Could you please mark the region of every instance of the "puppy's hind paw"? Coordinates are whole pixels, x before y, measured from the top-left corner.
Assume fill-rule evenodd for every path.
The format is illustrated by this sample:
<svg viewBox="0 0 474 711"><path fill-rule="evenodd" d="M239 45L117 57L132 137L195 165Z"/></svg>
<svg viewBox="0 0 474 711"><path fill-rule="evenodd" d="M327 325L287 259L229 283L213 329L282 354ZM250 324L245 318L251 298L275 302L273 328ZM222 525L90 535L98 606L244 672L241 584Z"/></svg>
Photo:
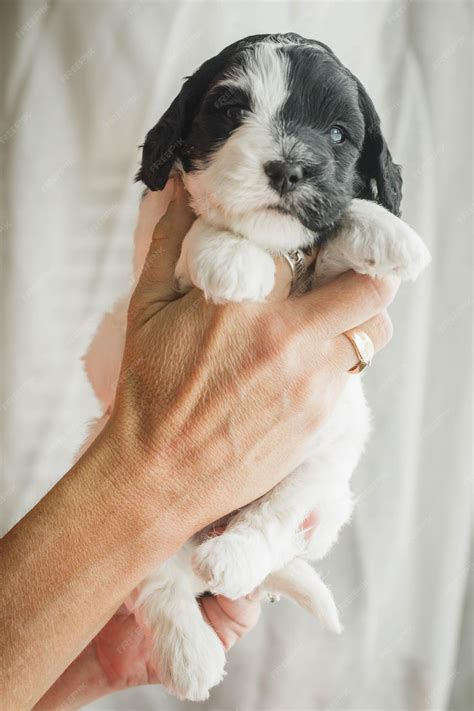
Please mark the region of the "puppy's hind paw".
<svg viewBox="0 0 474 711"><path fill-rule="evenodd" d="M209 692L211 688L219 684L225 676L225 653L223 645L211 627L203 621L201 625L186 630L180 629L158 629L151 658L152 666L157 669L161 683L172 694L182 700L203 701L209 698Z"/></svg>
<svg viewBox="0 0 474 711"><path fill-rule="evenodd" d="M261 583L269 566L269 557L268 548L261 537L256 536L250 537L228 531L219 536L209 539L198 546L193 556L193 565L195 573L206 583L210 592L222 595L231 599L237 599L250 593Z"/></svg>

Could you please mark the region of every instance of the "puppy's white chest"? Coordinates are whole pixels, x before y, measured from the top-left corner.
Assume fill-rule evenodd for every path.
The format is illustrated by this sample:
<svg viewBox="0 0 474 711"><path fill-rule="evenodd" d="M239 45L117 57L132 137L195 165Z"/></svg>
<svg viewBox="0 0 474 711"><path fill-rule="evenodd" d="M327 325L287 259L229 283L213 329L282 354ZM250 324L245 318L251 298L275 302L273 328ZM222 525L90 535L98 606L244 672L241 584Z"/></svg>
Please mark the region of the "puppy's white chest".
<svg viewBox="0 0 474 711"><path fill-rule="evenodd" d="M233 221L233 229L263 249L275 254L308 247L314 244L316 237L315 233L304 227L295 217L275 209L256 211Z"/></svg>

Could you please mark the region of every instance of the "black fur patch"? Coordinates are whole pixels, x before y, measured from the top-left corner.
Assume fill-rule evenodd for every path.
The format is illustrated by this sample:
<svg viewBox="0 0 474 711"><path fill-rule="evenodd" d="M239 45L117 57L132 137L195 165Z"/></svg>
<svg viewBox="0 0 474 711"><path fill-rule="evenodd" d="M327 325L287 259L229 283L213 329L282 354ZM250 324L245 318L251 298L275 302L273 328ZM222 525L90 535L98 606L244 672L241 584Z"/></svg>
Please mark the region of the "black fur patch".
<svg viewBox="0 0 474 711"><path fill-rule="evenodd" d="M401 190L402 181L399 166L394 164L380 128L380 120L371 100L361 83L337 58L326 45L294 34L282 35L259 35L246 38L229 46L215 57L205 62L184 84L181 91L164 115L146 137L141 168L137 176L152 190L163 189L173 164L179 157L185 171L193 171L197 162L204 163L212 159L213 153L243 121L238 109L251 110L250 98L243 89L215 85L234 67L242 66L248 59L248 50L263 40L272 42L280 53L286 56L289 66L289 96L275 120L275 135L286 134L285 145L290 145L292 136L304 147L304 159L299 151L298 160L303 169L305 192L296 189L282 197L281 208L293 214L306 226L323 238L330 232L354 197L375 200L396 215L400 214ZM341 144L331 141L330 128L336 125L343 130L345 138ZM291 147L282 159L292 161Z"/></svg>

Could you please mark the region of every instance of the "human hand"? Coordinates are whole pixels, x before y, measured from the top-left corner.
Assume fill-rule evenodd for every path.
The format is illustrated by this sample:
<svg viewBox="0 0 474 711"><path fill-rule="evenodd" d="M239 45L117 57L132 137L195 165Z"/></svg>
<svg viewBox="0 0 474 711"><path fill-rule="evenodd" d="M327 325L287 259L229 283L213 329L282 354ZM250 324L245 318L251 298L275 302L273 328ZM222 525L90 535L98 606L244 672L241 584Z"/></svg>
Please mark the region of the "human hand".
<svg viewBox="0 0 474 711"><path fill-rule="evenodd" d="M174 197L164 218L157 224L143 272L130 303L125 351L113 412L104 436L130 460L130 496L137 496L136 504L147 536L153 535L158 504L160 512L168 507L177 537L171 544L178 548L189 536L212 521L264 494L303 460L305 446L332 409L348 378L347 371L354 363L354 351L342 332L362 324L378 351L391 337L391 325L385 310L399 288L397 279L375 280L350 272L329 284L304 295L289 299L290 271L283 259L277 266L276 285L272 299L262 304L212 304L195 288L183 296L175 289L174 270L182 240L194 219L181 183L177 180ZM171 526L162 521L156 530L160 538Z"/></svg>

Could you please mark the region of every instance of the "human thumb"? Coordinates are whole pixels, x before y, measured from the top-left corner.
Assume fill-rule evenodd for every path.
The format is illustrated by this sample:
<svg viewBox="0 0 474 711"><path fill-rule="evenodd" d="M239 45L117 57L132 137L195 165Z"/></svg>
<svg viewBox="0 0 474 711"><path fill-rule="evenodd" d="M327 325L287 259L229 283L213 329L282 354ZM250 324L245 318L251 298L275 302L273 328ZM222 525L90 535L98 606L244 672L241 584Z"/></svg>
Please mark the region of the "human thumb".
<svg viewBox="0 0 474 711"><path fill-rule="evenodd" d="M188 196L180 178L173 177L174 190L166 212L155 227L148 252L137 288L141 295L157 304L160 302L165 303L179 298L180 294L176 287L175 276L175 269L180 253L183 240L195 219L195 216L189 205Z"/></svg>

